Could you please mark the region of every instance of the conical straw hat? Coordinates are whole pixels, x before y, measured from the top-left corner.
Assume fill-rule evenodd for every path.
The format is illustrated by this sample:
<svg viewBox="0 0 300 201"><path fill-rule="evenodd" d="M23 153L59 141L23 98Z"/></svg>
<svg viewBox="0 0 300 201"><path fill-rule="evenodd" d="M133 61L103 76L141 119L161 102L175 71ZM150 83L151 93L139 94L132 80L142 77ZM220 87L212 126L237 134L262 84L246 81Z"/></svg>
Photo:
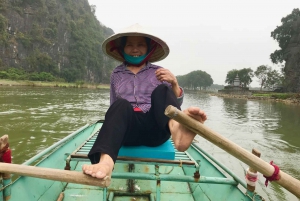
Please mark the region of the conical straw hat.
<svg viewBox="0 0 300 201"><path fill-rule="evenodd" d="M155 50L148 60L148 61L152 62L156 62L162 60L168 56L170 50L169 49L168 45L162 40L158 37L152 34L139 24L135 24L131 26L126 28L115 34L114 34L105 40L102 45L102 49L105 54L119 61L123 62L124 58L120 55L121 49L121 38L125 36L141 36L150 38L158 44ZM118 50L119 47L119 52Z"/></svg>

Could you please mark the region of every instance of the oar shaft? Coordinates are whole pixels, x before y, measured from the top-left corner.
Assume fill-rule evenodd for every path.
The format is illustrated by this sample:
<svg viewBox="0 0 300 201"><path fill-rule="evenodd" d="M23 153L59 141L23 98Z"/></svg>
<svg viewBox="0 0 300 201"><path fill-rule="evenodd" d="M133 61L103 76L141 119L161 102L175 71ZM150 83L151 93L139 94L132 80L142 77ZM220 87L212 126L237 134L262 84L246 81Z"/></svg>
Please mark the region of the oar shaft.
<svg viewBox="0 0 300 201"><path fill-rule="evenodd" d="M21 165L16 164L0 163L0 172L3 173L10 173L25 176L35 177L45 179L58 181L74 183L88 185L98 186L102 187L106 187L109 185L110 179L110 178L105 179L107 180L102 180L83 174L85 173L75 171L63 170L47 168L37 167L33 166Z"/></svg>
<svg viewBox="0 0 300 201"><path fill-rule="evenodd" d="M248 151L219 134L198 121L190 117L183 112L172 106L168 106L165 111L165 115L177 121L195 133L196 133L219 147L255 169L263 174L263 175L270 176L274 173L274 167L268 163L257 157ZM300 199L300 181L281 171L280 172L280 180L276 181L276 182L295 195Z"/></svg>

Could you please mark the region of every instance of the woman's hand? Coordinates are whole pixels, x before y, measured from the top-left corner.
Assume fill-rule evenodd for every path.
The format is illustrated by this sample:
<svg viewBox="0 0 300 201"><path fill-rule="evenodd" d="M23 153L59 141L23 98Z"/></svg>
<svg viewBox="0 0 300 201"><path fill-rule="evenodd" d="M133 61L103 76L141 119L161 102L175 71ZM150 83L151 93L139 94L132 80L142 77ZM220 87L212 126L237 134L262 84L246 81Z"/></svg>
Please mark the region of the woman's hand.
<svg viewBox="0 0 300 201"><path fill-rule="evenodd" d="M172 86L178 84L177 81L176 77L167 69L163 68L159 68L155 73L158 80L162 82L163 81L165 81L171 84Z"/></svg>
<svg viewBox="0 0 300 201"><path fill-rule="evenodd" d="M176 96L179 97L181 93L181 90L177 81L176 77L167 69L163 68L159 68L159 69L155 71L156 76L158 80L162 82L165 81L171 84L172 85L172 89Z"/></svg>

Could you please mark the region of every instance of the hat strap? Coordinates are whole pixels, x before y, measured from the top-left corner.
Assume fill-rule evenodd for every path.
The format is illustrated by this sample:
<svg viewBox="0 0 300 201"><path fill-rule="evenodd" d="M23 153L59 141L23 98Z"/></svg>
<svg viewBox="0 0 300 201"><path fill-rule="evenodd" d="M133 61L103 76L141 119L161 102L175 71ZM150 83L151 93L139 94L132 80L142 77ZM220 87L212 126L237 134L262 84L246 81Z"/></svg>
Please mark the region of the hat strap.
<svg viewBox="0 0 300 201"><path fill-rule="evenodd" d="M110 52L113 52L114 50L118 50L117 51L122 58L124 59L124 56L120 50L115 44L115 41L114 40L109 42L111 47L110 50Z"/></svg>

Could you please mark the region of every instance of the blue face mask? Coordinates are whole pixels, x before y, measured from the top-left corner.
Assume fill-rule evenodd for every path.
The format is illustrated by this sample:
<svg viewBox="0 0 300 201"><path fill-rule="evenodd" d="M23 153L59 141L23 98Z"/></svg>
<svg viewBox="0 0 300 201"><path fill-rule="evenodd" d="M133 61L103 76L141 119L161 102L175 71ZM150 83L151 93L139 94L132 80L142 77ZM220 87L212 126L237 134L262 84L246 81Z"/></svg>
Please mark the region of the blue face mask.
<svg viewBox="0 0 300 201"><path fill-rule="evenodd" d="M143 56L135 57L131 56L127 54L124 52L123 51L123 55L125 60L126 61L131 64L136 65L140 64L145 58L146 58L147 54L141 55Z"/></svg>

